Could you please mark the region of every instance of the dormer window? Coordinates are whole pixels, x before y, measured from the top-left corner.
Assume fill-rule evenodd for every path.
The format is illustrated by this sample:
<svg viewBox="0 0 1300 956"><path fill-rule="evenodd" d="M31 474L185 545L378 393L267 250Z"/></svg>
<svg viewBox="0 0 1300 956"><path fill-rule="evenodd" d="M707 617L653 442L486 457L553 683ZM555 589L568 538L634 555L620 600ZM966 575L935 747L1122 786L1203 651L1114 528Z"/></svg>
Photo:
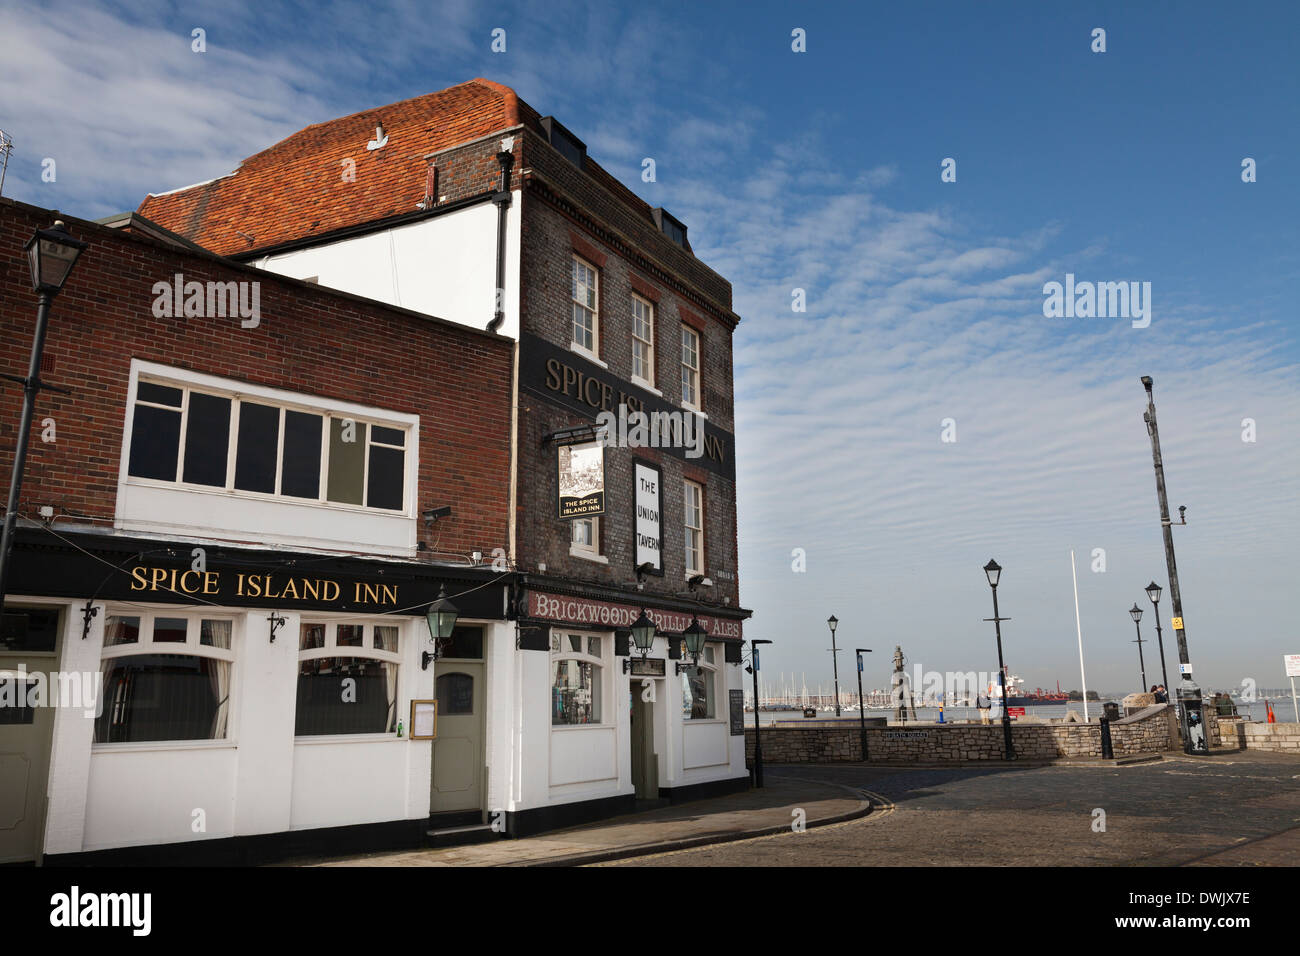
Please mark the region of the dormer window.
<svg viewBox="0 0 1300 956"><path fill-rule="evenodd" d="M581 171L585 167L586 151L586 145L566 128L552 117L548 116L541 119L541 124L548 137L548 142Z"/></svg>
<svg viewBox="0 0 1300 956"><path fill-rule="evenodd" d="M687 227L661 207L657 207L652 211L657 227L676 244L689 251L689 247L687 243Z"/></svg>

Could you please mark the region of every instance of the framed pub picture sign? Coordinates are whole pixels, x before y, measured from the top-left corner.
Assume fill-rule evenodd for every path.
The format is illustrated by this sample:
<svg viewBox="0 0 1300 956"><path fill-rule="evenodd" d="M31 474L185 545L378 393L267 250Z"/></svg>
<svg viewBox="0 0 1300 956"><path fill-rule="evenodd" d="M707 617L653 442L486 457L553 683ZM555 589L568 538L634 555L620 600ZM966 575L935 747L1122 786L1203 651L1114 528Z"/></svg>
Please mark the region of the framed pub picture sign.
<svg viewBox="0 0 1300 956"><path fill-rule="evenodd" d="M558 486L557 512L560 519L570 519L599 516L605 514L605 476L603 446L598 443L588 444L562 445L557 448Z"/></svg>

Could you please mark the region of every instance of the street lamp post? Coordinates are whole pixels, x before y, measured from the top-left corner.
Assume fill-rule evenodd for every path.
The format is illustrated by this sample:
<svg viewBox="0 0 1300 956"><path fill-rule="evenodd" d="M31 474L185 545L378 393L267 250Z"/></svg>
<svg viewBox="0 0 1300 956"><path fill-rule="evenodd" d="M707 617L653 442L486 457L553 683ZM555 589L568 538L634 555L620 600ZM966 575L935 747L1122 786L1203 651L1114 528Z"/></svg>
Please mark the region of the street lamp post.
<svg viewBox="0 0 1300 956"><path fill-rule="evenodd" d="M1011 620L1000 616L998 607L997 592L1001 568L992 558L984 569L993 594L994 617L985 621L994 621L997 641L1000 681L1002 689L1002 720L1004 735L1004 759L1009 760L1016 759L1012 736L1011 721L1009 710L1009 696L1001 641L1000 628L1000 620Z"/></svg>
<svg viewBox="0 0 1300 956"><path fill-rule="evenodd" d="M1158 501L1166 559L1174 626L1179 655L1181 680L1178 688L1179 712L1184 752L1190 754L1209 754L1209 748L1203 722L1201 692L1193 679L1183 622L1183 614L1173 542L1156 414L1153 397L1153 379L1144 375L1141 379L1147 394L1148 404L1144 417L1151 443Z"/></svg>
<svg viewBox="0 0 1300 956"><path fill-rule="evenodd" d="M36 396L42 389L64 391L44 384L40 378L40 368L52 301L62 289L74 265L87 243L71 237L63 220L59 220L49 229L38 230L26 245L34 291L38 293L38 315L30 356L28 373L25 378L9 375L0 376L23 385L24 398L0 545L0 608L6 595L9 564Z"/></svg>
<svg viewBox="0 0 1300 956"><path fill-rule="evenodd" d="M1134 621L1137 632L1137 637L1134 643L1138 644L1141 677L1140 692L1147 693L1147 686L1145 674L1145 668L1142 647L1143 641L1140 634L1140 621L1143 611L1135 602L1134 606L1129 611L1130 615Z"/></svg>
<svg viewBox="0 0 1300 956"><path fill-rule="evenodd" d="M829 617L827 622L832 636L832 646L835 704L835 713L837 717L841 717L841 710L838 685L837 650L835 636L838 623L838 619L833 615Z"/></svg>
<svg viewBox="0 0 1300 956"><path fill-rule="evenodd" d="M855 649L857 668L857 677L859 701L860 727L860 741L861 755L864 762L868 759L868 750L865 720L865 711L862 687L862 681L863 661L861 655L865 653L870 653L871 649Z"/></svg>
<svg viewBox="0 0 1300 956"><path fill-rule="evenodd" d="M1163 647L1161 626L1158 606L1162 591L1159 585L1152 581L1145 590L1153 605L1161 664L1162 676L1162 683L1167 697L1169 693L1169 687Z"/></svg>
<svg viewBox="0 0 1300 956"><path fill-rule="evenodd" d="M754 699L755 728L754 771L755 788L763 787L759 689L759 656L758 645L773 643L769 640L756 640L751 640L751 659L750 670L753 677Z"/></svg>

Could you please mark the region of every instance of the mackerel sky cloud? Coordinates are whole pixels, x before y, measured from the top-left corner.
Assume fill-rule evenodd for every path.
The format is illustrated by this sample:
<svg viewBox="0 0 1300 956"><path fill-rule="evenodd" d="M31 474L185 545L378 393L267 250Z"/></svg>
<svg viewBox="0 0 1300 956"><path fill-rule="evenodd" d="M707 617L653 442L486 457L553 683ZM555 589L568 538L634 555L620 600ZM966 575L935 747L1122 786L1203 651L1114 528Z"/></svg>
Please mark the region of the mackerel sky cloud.
<svg viewBox="0 0 1300 956"><path fill-rule="evenodd" d="M696 254L732 282L741 323L735 347L741 597L755 612L746 636L773 639L764 672L800 672L829 686L827 615L838 616L840 646L874 648L868 686L885 686L894 644L927 670L994 671L996 663L984 562L998 559L1007 662L1029 685L1079 687L1069 552L1075 550L1089 687L1126 693L1137 686L1130 607L1150 579L1166 582L1140 375L1153 375L1172 506L1188 505L1188 526L1175 529L1192 661L1206 689L1284 685L1280 655L1300 651L1290 599L1298 581L1300 384L1297 373L1297 186L1290 159L1300 153L1294 4L1267 4L1246 15L1211 4L1090 4L1064 14L1033 3L717 7L472 4L346 5L311 11L285 4L40 4L17 0L0 9L0 126L15 139L4 194L89 219L136 207L144 196L219 176L300 127L482 76L507 84L585 139L592 156L640 195L686 222ZM1044 317L1044 284L1077 281L1150 283L1151 324L1139 329L1126 318ZM1107 29L1107 52L1091 52L1093 28ZM807 53L791 51L792 29L807 30ZM207 53L191 52L192 29L206 30ZM507 52L490 52L494 28L506 29ZM1257 181L1242 182L1242 159L1256 160ZM941 162L955 158L956 181L941 182ZM42 182L43 159L57 162L57 181ZM655 159L656 182L641 181L644 158ZM804 549L807 571L792 571L793 550ZM1256 441L1242 441L1244 418L1255 421ZM1094 549L1105 549L1105 572L1093 572ZM940 441L949 418L957 441Z"/></svg>

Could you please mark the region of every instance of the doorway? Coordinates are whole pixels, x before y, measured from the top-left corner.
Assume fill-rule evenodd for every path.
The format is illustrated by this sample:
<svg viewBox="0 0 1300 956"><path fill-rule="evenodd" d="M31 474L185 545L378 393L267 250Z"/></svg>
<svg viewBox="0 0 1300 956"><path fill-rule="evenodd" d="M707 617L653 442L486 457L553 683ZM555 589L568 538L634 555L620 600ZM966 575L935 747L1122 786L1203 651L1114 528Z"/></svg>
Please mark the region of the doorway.
<svg viewBox="0 0 1300 956"><path fill-rule="evenodd" d="M659 796L657 755L654 746L654 698L658 697L659 681L649 681L649 687L655 693L647 695L640 681L633 677L630 686L630 744L631 778L637 800L655 800Z"/></svg>
<svg viewBox="0 0 1300 956"><path fill-rule="evenodd" d="M60 643L60 611L54 607L8 607L0 614L0 864L35 861L40 854L46 807L46 792L55 708L49 705L52 688L56 692L60 682L48 679L57 668ZM27 706L36 673L45 675L44 706Z"/></svg>
<svg viewBox="0 0 1300 956"><path fill-rule="evenodd" d="M432 742L431 814L476 812L482 822L485 771L484 754L486 701L483 656L483 628L479 626L456 627L445 654L436 661L437 738Z"/></svg>

